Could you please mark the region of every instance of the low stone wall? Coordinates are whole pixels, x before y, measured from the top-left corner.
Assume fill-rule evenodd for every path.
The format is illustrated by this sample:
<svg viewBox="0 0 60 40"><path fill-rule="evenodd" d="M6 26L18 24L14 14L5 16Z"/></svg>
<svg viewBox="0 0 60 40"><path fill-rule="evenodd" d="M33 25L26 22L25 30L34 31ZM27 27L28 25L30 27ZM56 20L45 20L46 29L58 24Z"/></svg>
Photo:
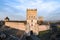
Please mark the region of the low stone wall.
<svg viewBox="0 0 60 40"><path fill-rule="evenodd" d="M10 27L13 28L26 31L26 25L23 23L19 23L21 22L17 23L19 22L5 22L5 25ZM38 31L42 31L49 30L50 26L49 28L49 25L37 25L39 26L35 28L38 28Z"/></svg>
<svg viewBox="0 0 60 40"><path fill-rule="evenodd" d="M5 22L5 25L10 27L13 28L21 30L25 30L25 24L24 23L12 22Z"/></svg>
<svg viewBox="0 0 60 40"><path fill-rule="evenodd" d="M43 31L51 29L50 28L50 26L48 25L39 25L38 28L39 26L39 31Z"/></svg>

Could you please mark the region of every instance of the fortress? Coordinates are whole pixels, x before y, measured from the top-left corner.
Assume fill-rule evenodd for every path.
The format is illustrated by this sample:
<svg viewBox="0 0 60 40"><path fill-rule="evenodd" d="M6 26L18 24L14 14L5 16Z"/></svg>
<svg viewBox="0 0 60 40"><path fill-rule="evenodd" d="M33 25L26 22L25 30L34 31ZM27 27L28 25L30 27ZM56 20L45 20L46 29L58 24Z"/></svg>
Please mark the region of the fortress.
<svg viewBox="0 0 60 40"><path fill-rule="evenodd" d="M15 28L20 30L24 30L26 33L30 33L28 32L33 31L34 34L38 34L39 31L48 30L49 29L48 25L39 25L38 21L39 22L37 19L37 9L27 9L26 16L26 21L19 21L9 20L9 18L7 16L5 19L5 25L11 27L11 28ZM42 19L42 21L43 21L43 20Z"/></svg>

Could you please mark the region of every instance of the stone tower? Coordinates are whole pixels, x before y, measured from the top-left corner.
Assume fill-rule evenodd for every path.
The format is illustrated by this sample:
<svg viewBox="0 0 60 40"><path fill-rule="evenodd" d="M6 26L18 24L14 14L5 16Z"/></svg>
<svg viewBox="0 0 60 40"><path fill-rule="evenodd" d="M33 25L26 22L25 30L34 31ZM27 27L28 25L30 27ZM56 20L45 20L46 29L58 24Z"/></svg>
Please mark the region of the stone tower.
<svg viewBox="0 0 60 40"><path fill-rule="evenodd" d="M9 21L9 18L7 16L4 21Z"/></svg>
<svg viewBox="0 0 60 40"><path fill-rule="evenodd" d="M43 24L44 21L44 17L42 16L41 15L38 19L40 25Z"/></svg>
<svg viewBox="0 0 60 40"><path fill-rule="evenodd" d="M27 9L27 33L30 33L30 31L33 31L34 34L37 34L38 32L37 21L37 9Z"/></svg>

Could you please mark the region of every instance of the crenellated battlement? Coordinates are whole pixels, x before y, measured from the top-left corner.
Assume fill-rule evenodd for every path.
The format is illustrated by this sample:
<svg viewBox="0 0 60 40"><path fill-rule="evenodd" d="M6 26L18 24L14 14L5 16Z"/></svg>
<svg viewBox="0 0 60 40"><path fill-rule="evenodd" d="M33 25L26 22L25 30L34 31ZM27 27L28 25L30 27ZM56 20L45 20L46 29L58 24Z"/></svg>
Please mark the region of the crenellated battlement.
<svg viewBox="0 0 60 40"><path fill-rule="evenodd" d="M37 9L27 9L27 11L37 11Z"/></svg>

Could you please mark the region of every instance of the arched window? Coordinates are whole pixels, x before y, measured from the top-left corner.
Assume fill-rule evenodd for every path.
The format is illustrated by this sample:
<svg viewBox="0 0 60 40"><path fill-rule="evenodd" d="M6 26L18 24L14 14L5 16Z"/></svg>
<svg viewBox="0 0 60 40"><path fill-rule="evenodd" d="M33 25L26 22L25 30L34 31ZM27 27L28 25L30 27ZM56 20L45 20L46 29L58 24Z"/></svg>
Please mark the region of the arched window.
<svg viewBox="0 0 60 40"><path fill-rule="evenodd" d="M30 21L33 22L33 20Z"/></svg>
<svg viewBox="0 0 60 40"><path fill-rule="evenodd" d="M33 24L30 25L33 26Z"/></svg>

